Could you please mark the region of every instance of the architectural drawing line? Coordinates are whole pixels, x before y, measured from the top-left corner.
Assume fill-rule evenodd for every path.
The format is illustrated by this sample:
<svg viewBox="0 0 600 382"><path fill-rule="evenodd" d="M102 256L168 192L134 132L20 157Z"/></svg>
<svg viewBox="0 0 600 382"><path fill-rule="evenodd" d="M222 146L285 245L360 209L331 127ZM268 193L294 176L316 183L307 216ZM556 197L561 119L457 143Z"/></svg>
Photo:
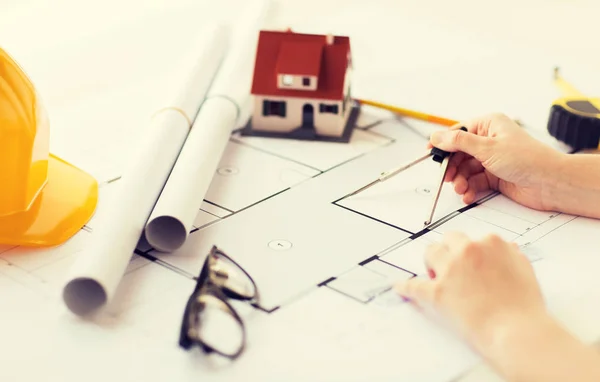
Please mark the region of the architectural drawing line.
<svg viewBox="0 0 600 382"><path fill-rule="evenodd" d="M18 247L19 246L9 246L5 247L0 247L0 254L5 253L3 252L7 252Z"/></svg>
<svg viewBox="0 0 600 382"><path fill-rule="evenodd" d="M358 129L365 130L365 131L370 129L381 124L386 120L382 119L371 123L364 126L357 126Z"/></svg>
<svg viewBox="0 0 600 382"><path fill-rule="evenodd" d="M567 224L578 218L580 216L574 216L574 217L554 228L549 231L541 236L530 242L528 243L534 243L538 241L546 236L551 233L561 228Z"/></svg>
<svg viewBox="0 0 600 382"><path fill-rule="evenodd" d="M291 189L291 187L288 187L277 192L244 207L236 211L231 210L223 206L209 200L203 199L204 202L211 205L220 208L230 213L225 216L221 217L215 214L205 210L201 208L200 210L213 216L218 218L199 227L196 227L190 230L190 235L200 230L217 223L236 214L243 212L243 211L252 207L267 200L275 197ZM143 253L148 253L155 249L153 248ZM308 178L309 180L315 176ZM320 175L320 173L314 176Z"/></svg>
<svg viewBox="0 0 600 382"><path fill-rule="evenodd" d="M205 210L201 208L200 210L217 218L221 218L221 217L215 214Z"/></svg>
<svg viewBox="0 0 600 382"><path fill-rule="evenodd" d="M407 273L415 278L415 273L411 271L388 262L380 258L381 255L389 252L427 233L432 231L431 226L414 233L372 217L338 204L337 206L366 217L404 232L410 234L411 236L402 240L383 250L378 254L372 255L359 263L359 266L363 266L375 260L379 260L389 266ZM171 264L167 261L157 258L151 254L153 249L146 251L141 251L137 250L136 253L142 257L181 275L189 279L195 280L196 276L178 267ZM192 233L198 231L202 228L215 223L235 214L237 214L253 206L289 190L291 188L287 188L254 203L237 211L232 211L214 202L204 200L209 204L230 212L230 214L222 218L210 212L200 209L203 211L217 218L218 219L202 226L202 227L192 230ZM435 227L460 214L457 210L449 214L435 223ZM337 279L336 277L332 277L319 283L316 287L327 286L331 282ZM261 307L256 308L266 312L272 312L280 306L272 309L265 309ZM464 211L477 206L477 202L463 208ZM344 294L364 304L366 302L344 293ZM494 197L496 195L491 195L486 198ZM341 292L333 288L330 288L340 293ZM373 300L374 296L369 301Z"/></svg>
<svg viewBox="0 0 600 382"><path fill-rule="evenodd" d="M392 283L382 287L383 286L381 286L364 291L367 295L372 296L366 303L370 303L371 302L380 295L384 293L392 290L393 286Z"/></svg>
<svg viewBox="0 0 600 382"><path fill-rule="evenodd" d="M365 130L365 132L370 134L379 136L388 139L389 141L374 148L370 151L358 154L357 155L335 165L325 170L321 170L324 172L329 172L349 163L357 160L374 152L383 148L394 144L395 140L392 138L373 132L369 130Z"/></svg>
<svg viewBox="0 0 600 382"><path fill-rule="evenodd" d="M398 248L412 241L414 239L410 239L414 236L410 236L412 237L405 238L394 244L382 250L378 253L375 256L379 259L386 254L397 249Z"/></svg>
<svg viewBox="0 0 600 382"><path fill-rule="evenodd" d="M136 254L148 260L164 267L185 277L193 280L197 280L197 276L193 275L186 271L151 255L151 254L136 250L135 251Z"/></svg>
<svg viewBox="0 0 600 382"><path fill-rule="evenodd" d="M235 137L231 137L231 141L235 142L258 151L271 155L275 157L304 166L309 168L322 174L323 170L316 168L315 167L299 161L264 149L256 146L250 143L245 142L237 139Z"/></svg>
<svg viewBox="0 0 600 382"><path fill-rule="evenodd" d="M464 207L463 207L457 211L462 212L463 212L482 204L502 194L498 191L494 191L489 194L490 195L483 196L483 197Z"/></svg>
<svg viewBox="0 0 600 382"><path fill-rule="evenodd" d="M367 264L371 262L372 261L377 260L379 258L378 255L374 255L367 259L360 262L358 265L362 266Z"/></svg>
<svg viewBox="0 0 600 382"><path fill-rule="evenodd" d="M370 130L365 130L365 132L378 136L385 139L389 140L388 142L379 147L379 148L383 147L396 143L396 138L388 136L379 132ZM371 127L374 127L384 121L381 121L381 122Z"/></svg>
<svg viewBox="0 0 600 382"><path fill-rule="evenodd" d="M409 237L409 239L413 240L418 238L430 232L434 232L428 228L430 227L427 227L420 231Z"/></svg>
<svg viewBox="0 0 600 382"><path fill-rule="evenodd" d="M440 226L452 219L461 214L462 213L458 211L459 210L451 212L450 213L442 217L427 227L430 231L433 231Z"/></svg>
<svg viewBox="0 0 600 382"><path fill-rule="evenodd" d="M227 211L231 213L233 213L235 212L231 210L215 203L211 201L204 199L203 201L207 203L222 209Z"/></svg>
<svg viewBox="0 0 600 382"><path fill-rule="evenodd" d="M32 272L26 270L11 262L4 258L0 258L0 262L4 262L6 267L15 270L19 273L24 274L30 279L26 281L23 278L17 277L11 272L2 272L2 269L0 267L0 274L10 279L14 282L31 291L37 293L42 292L43 297L47 297L47 291L45 286L48 282L36 274ZM32 279L33 279L35 285L32 285Z"/></svg>
<svg viewBox="0 0 600 382"><path fill-rule="evenodd" d="M325 287L333 291L352 299L353 300L362 304L365 305L367 304L375 298L377 296L370 296L364 301L360 299L355 296L349 294L345 292L338 290L327 285L325 285Z"/></svg>
<svg viewBox="0 0 600 382"><path fill-rule="evenodd" d="M339 204L339 202L345 199L345 196L333 201L332 204L368 218L387 225L405 232L416 238L430 231L451 219L459 214L477 206L484 201L491 199L490 195L487 196L459 209L460 210L453 211L442 217L438 219L438 220L416 232L412 232L408 230L382 220L371 216L353 209L349 207ZM491 195L492 197L500 194L496 193Z"/></svg>
<svg viewBox="0 0 600 382"><path fill-rule="evenodd" d="M494 226L503 229L521 237L524 233L517 232L514 230L497 224L480 218L476 216L469 216L469 217L480 221ZM535 228L541 224L531 223L535 225L531 228L529 228L524 232L527 232ZM505 215L510 216L512 215L505 214Z"/></svg>
<svg viewBox="0 0 600 382"><path fill-rule="evenodd" d="M406 127L411 130L416 134L428 140L429 140L429 136L423 133L423 132L416 128L412 126L412 124L406 122L403 117L402 117L399 116L391 120L395 120L402 124Z"/></svg>
<svg viewBox="0 0 600 382"><path fill-rule="evenodd" d="M339 200L332 202L332 204L349 211L360 215L375 221L386 225L412 235L416 234L415 233L402 228L392 224L360 212L339 204L336 202L343 199L339 199Z"/></svg>
<svg viewBox="0 0 600 382"><path fill-rule="evenodd" d="M391 266L392 267L399 269L410 274L414 277L418 276L413 272L404 268L391 263L390 263L384 259L380 258L379 261L383 262Z"/></svg>
<svg viewBox="0 0 600 382"><path fill-rule="evenodd" d="M335 278L337 277L331 277L327 279L316 285L318 286L316 287L320 287L325 286L329 283L337 279Z"/></svg>
<svg viewBox="0 0 600 382"><path fill-rule="evenodd" d="M415 273L401 266L388 262L384 255L393 251L413 241L425 233L419 233L419 235L414 235L395 244L377 255L370 257L360 262L358 266L364 266L374 260L378 260L386 265L406 272L413 277L418 277ZM366 301L356 296L329 286L328 283L336 279L335 276L318 285L320 286L324 285L341 294L363 304L367 304L373 300L377 295L373 293L381 290L381 286L368 290L363 290L361 296L363 294L368 298ZM483 219L477 218L475 219L514 233L516 235L512 242L521 238L526 238L528 233L546 224L557 216L562 214L558 213L543 221L536 224L532 222L533 226L521 234L513 230L497 224L492 223ZM523 245L529 245L538 241L576 219L577 215L566 221L548 231ZM456 211L445 218L446 221L462 214ZM529 259L531 263L537 262L544 259L542 258ZM381 272L369 269L370 271L381 275ZM477 204L471 204L468 209L472 208ZM487 199L489 199L500 194L495 194ZM443 222L438 223L442 224Z"/></svg>
<svg viewBox="0 0 600 382"><path fill-rule="evenodd" d="M217 223L223 219L225 218L216 217L218 218L214 220L204 224L198 227L193 228L190 232L190 234L194 233L205 228L209 226Z"/></svg>
<svg viewBox="0 0 600 382"><path fill-rule="evenodd" d="M151 254L136 250L135 253L140 256L156 264L176 273L185 277L192 280L197 281L198 277L193 275L186 271L176 266L170 264L166 262L151 255ZM281 306L276 306L270 309L267 309L253 303L254 304L250 304L255 308L266 313L271 313L279 309Z"/></svg>
<svg viewBox="0 0 600 382"><path fill-rule="evenodd" d="M121 175L120 175L116 177L108 180L104 183L106 184L110 184L115 182L121 179Z"/></svg>
<svg viewBox="0 0 600 382"><path fill-rule="evenodd" d="M218 221L223 220L229 218L234 215L239 214L248 209L256 205L266 201L275 197L291 189L291 187L287 187L287 188L281 190L277 192L246 206L236 211L232 211L225 208L209 201L205 200L206 202L231 212L230 214L221 218L221 217L216 221L209 223L210 224L215 223ZM194 230L194 232L196 231L198 230Z"/></svg>
<svg viewBox="0 0 600 382"><path fill-rule="evenodd" d="M150 248L146 250L143 251L137 248L134 251L134 253L140 255L144 254L148 254L153 251L155 251L155 249L154 248L150 246Z"/></svg>

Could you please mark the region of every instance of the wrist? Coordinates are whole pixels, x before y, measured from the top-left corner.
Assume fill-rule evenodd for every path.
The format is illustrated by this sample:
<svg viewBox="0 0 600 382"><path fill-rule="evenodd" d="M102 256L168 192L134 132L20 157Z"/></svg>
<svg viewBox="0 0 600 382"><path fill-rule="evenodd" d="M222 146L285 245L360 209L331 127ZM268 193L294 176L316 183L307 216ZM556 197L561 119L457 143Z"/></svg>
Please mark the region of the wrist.
<svg viewBox="0 0 600 382"><path fill-rule="evenodd" d="M571 193L570 182L568 182L569 176L574 170L572 162L572 155L559 152L555 152L546 163L545 169L542 182L542 204L544 209L548 211L564 211L564 195L568 195Z"/></svg>
<svg viewBox="0 0 600 382"><path fill-rule="evenodd" d="M546 330L551 327L552 319L544 309L539 311L526 311L500 315L490 316L477 332L474 344L477 350L484 356L493 358L495 354L505 352L507 347L511 347L514 340L518 340L522 333L530 333L533 328L535 331Z"/></svg>
<svg viewBox="0 0 600 382"><path fill-rule="evenodd" d="M542 194L542 202L545 209L574 215L578 215L595 218L600 218L600 184L600 156L591 154L567 154L561 153L551 160L552 165L547 168L546 179L543 183Z"/></svg>
<svg viewBox="0 0 600 382"><path fill-rule="evenodd" d="M569 380L586 381L600 381L600 353L595 349L583 343L546 312L537 311L538 313L529 312L529 318L526 312L520 314L520 318L506 322L504 326L496 325L494 329L481 348L481 354L490 364L505 380L514 381L565 381Z"/></svg>
<svg viewBox="0 0 600 382"><path fill-rule="evenodd" d="M561 337L562 329L554 319L544 310L537 313L523 312L511 317L504 317L502 323L494 322L494 325L490 325L491 330L486 335L480 339L478 346L480 354L495 368L505 376L512 378L516 378L523 368L531 359L531 354L538 352L545 346L550 346Z"/></svg>

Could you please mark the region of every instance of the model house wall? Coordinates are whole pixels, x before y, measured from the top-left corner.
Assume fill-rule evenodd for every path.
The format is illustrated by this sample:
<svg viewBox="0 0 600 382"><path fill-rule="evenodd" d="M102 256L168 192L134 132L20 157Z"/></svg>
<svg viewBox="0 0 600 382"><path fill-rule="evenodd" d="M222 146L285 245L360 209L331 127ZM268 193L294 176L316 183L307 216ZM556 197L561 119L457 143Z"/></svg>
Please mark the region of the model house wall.
<svg viewBox="0 0 600 382"><path fill-rule="evenodd" d="M349 110L349 106L347 102L336 100L329 100L305 98L297 98L262 96L254 96L254 104L253 125L259 127L262 131L283 132L290 132L304 125L308 127L313 126L317 134L329 136L339 136L344 128L347 120Z"/></svg>

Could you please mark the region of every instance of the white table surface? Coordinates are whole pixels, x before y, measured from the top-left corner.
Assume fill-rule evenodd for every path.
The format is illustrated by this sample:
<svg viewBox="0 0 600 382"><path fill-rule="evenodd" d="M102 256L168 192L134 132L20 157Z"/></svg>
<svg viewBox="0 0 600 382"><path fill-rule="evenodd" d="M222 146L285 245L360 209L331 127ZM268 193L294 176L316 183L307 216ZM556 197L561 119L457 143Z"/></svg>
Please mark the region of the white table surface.
<svg viewBox="0 0 600 382"><path fill-rule="evenodd" d="M594 0L506 0L502 2L486 2L470 0L443 1L371 0L282 0L277 2L268 27L283 28L289 26L298 32L343 34L350 35L356 70L353 88L354 96L375 99L458 119L499 111L521 119L528 126L544 133L550 102L559 95L551 82L553 66L560 65L565 77L589 95L600 95L600 54L597 37L597 26L600 3ZM130 141L143 132L144 120L161 100L162 91L169 83L193 40L194 32L210 19L219 18L233 22L241 15L235 13L246 0L168 0L160 1L126 0L79 1L69 0L0 0L0 45L18 59L33 79L47 106L51 120L51 147L53 152L90 172L102 182L119 175L120 165L126 160ZM465 376L464 381L498 380L487 367L483 366ZM582 318L577 332L583 336L596 327Z"/></svg>
<svg viewBox="0 0 600 382"><path fill-rule="evenodd" d="M356 70L352 92L359 97L376 99L457 119L467 118L490 112L501 111L521 119L533 128L544 130L550 102L559 94L551 83L552 67L560 65L565 76L583 91L593 92L599 90L600 78L590 75L600 62L592 31L598 6L591 1L509 1L493 5L464 0L454 1L305 1L286 0L277 2L269 24L278 28L290 26L299 31L346 34L351 37ZM143 129L145 118L163 98L160 90L168 83L202 24L214 17L233 22L239 16L228 5L245 1L227 0L218 2L183 0L156 2L133 0L84 1L58 0L51 3L35 0L18 2L2 0L0 4L0 43L27 69L45 101L51 117L51 146L54 152L103 179L118 173L119 164L127 157L127 145Z"/></svg>

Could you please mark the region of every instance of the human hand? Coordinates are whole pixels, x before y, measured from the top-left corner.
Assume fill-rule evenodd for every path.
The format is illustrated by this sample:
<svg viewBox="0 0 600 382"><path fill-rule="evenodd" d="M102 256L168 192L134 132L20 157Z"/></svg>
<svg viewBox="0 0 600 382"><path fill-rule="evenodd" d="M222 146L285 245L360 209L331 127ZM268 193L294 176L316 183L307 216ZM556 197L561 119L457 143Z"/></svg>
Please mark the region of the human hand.
<svg viewBox="0 0 600 382"><path fill-rule="evenodd" d="M423 308L432 310L448 320L449 325L478 350L485 354L494 342L494 338L504 331L512 330L519 325L531 325L531 320L535 320L546 315L543 298L531 265L515 244L509 243L494 235L489 236L479 241L473 241L461 233L447 233L441 242L430 245L425 253L425 260L429 273L429 278L413 278L396 284L394 288L397 293Z"/></svg>
<svg viewBox="0 0 600 382"><path fill-rule="evenodd" d="M490 190L497 190L513 200L528 207L540 210L550 210L551 202L548 190L555 181L557 176L554 170L564 154L557 151L532 137L511 119L501 114L491 114L467 121L448 130L433 132L427 147L434 146L446 151L455 152L450 161L445 179L446 182L453 182L455 191L463 197L463 201L468 204L474 202L477 194ZM461 126L465 126L469 132L457 130Z"/></svg>

